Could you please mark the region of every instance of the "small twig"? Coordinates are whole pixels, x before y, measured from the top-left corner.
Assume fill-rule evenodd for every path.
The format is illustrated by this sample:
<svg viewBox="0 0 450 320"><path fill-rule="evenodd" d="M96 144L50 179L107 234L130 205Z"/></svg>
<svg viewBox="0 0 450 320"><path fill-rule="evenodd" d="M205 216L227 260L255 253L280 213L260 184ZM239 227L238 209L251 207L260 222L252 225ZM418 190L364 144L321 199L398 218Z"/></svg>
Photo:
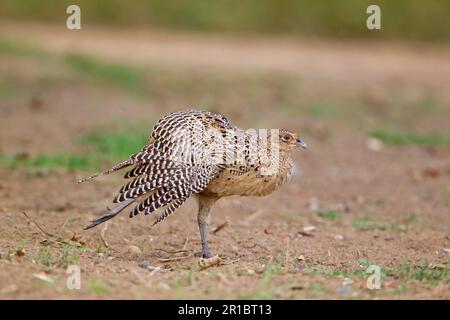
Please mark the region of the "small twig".
<svg viewBox="0 0 450 320"><path fill-rule="evenodd" d="M184 244L182 249L180 250L186 250L189 240L189 238L187 237Z"/></svg>
<svg viewBox="0 0 450 320"><path fill-rule="evenodd" d="M226 227L230 226L229 225L229 223L230 222L226 221L217 227L212 231L213 233L214 234L215 234Z"/></svg>
<svg viewBox="0 0 450 320"><path fill-rule="evenodd" d="M105 235L107 230L108 224L108 222L107 222L103 225L105 226L101 229L100 236L100 237L105 247L108 248L109 246L109 245L106 240Z"/></svg>
<svg viewBox="0 0 450 320"><path fill-rule="evenodd" d="M56 238L55 235L52 234L46 231L34 220L25 213L27 212L22 212L25 217L30 221L36 225L38 229L48 237L51 237Z"/></svg>
<svg viewBox="0 0 450 320"><path fill-rule="evenodd" d="M187 252L189 251L184 249L176 250L172 251L161 248L155 248L155 250L162 251L166 253L172 254L181 253Z"/></svg>
<svg viewBox="0 0 450 320"><path fill-rule="evenodd" d="M58 231L58 235L61 235L61 233L69 222L73 219L74 215L72 212L72 215L71 213L59 228Z"/></svg>
<svg viewBox="0 0 450 320"><path fill-rule="evenodd" d="M188 255L179 257L167 258L155 258L158 260L162 262L167 262L181 260L191 257L192 255L190 252Z"/></svg>

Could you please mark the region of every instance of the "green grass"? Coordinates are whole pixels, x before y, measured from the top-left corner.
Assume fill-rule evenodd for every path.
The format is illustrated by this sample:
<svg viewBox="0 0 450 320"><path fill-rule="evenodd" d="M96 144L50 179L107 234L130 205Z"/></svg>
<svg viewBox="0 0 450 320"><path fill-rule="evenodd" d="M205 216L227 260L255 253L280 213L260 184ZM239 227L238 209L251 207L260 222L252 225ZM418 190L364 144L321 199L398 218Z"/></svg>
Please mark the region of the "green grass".
<svg viewBox="0 0 450 320"><path fill-rule="evenodd" d="M143 72L131 66L124 64L100 61L100 60L87 55L77 54L70 54L65 57L65 60L72 68L81 73L96 81L103 82L112 83L117 85L124 89L138 93L144 92L145 86Z"/></svg>
<svg viewBox="0 0 450 320"><path fill-rule="evenodd" d="M352 277L363 278L365 275L365 270L361 269L355 269L333 268L324 268L322 267L314 268L309 267L304 269L305 273L312 276L321 275L336 277Z"/></svg>
<svg viewBox="0 0 450 320"><path fill-rule="evenodd" d="M4 155L0 154L0 165L13 169L19 167L25 167L32 170L48 171L59 167L74 171L81 171L95 169L100 169L100 160L97 155L93 156L69 154L41 154L24 158L21 154Z"/></svg>
<svg viewBox="0 0 450 320"><path fill-rule="evenodd" d="M357 229L358 230L387 230L389 225L375 221L374 218L367 214L365 214L358 217L354 220L353 221L353 227Z"/></svg>
<svg viewBox="0 0 450 320"><path fill-rule="evenodd" d="M76 244L68 242L69 243L61 243L61 245L55 248L48 245L41 247L37 253L35 257L35 261L40 264L44 265L48 267L66 267L69 265L74 264L79 260L80 254L85 248L78 247Z"/></svg>
<svg viewBox="0 0 450 320"><path fill-rule="evenodd" d="M448 17L450 6L448 0L434 0L424 6L421 0L379 0L375 2L370 0L335 0L325 1L303 0L248 0L237 4L231 0L215 1L193 0L189 1L137 0L130 6L122 1L114 0L104 1L78 0L74 2L82 8L82 24L83 30L90 24L104 24L108 26L153 26L185 30L238 32L285 33L342 37L364 37L405 38L427 40L448 40L450 36L450 23ZM63 25L65 17L65 8L74 1L64 0L56 2L52 0L31 1L1 0L0 5L0 17L8 19L52 21ZM382 32L368 30L365 26L367 17L366 10L370 4L378 4L382 11Z"/></svg>
<svg viewBox="0 0 450 320"><path fill-rule="evenodd" d="M54 259L53 255L52 250L50 247L46 246L40 248L35 258L35 261L38 263L48 267L52 267L54 264Z"/></svg>
<svg viewBox="0 0 450 320"><path fill-rule="evenodd" d="M93 279L88 282L87 287L88 291L94 294L105 294L109 292L109 289L107 285L103 280L97 279Z"/></svg>
<svg viewBox="0 0 450 320"><path fill-rule="evenodd" d="M320 211L316 214L319 216L325 219L331 220L335 220L340 217L339 213L338 212L331 210L327 210L329 211Z"/></svg>
<svg viewBox="0 0 450 320"><path fill-rule="evenodd" d="M368 133L373 137L378 139L388 144L397 145L421 145L425 146L446 147L450 148L450 137L436 132L425 133L421 133L423 134L407 132L390 130L388 129L373 129Z"/></svg>
<svg viewBox="0 0 450 320"><path fill-rule="evenodd" d="M336 115L336 110L330 106L324 103L317 102L311 104L306 107L307 112L311 115L320 118L325 118L332 117Z"/></svg>
<svg viewBox="0 0 450 320"><path fill-rule="evenodd" d="M146 130L137 128L133 129L113 132L95 132L84 135L77 140L81 144L92 146L94 147L94 151L100 153L106 158L116 160L124 160L132 154L138 152L146 143L151 133Z"/></svg>
<svg viewBox="0 0 450 320"><path fill-rule="evenodd" d="M41 49L35 46L28 43L18 42L4 38L0 38L0 55L8 55L22 57L44 58L48 56L48 53Z"/></svg>
<svg viewBox="0 0 450 320"><path fill-rule="evenodd" d="M387 231L385 230L404 232L409 230L414 222L415 222L418 216L414 213L410 213L400 221L396 223L384 223L376 221L372 216L368 214L364 214L359 216L353 220L352 224L355 229L363 231L370 230L376 230Z"/></svg>
<svg viewBox="0 0 450 320"><path fill-rule="evenodd" d="M422 282L426 283L430 285L436 285L440 283L450 283L450 267L446 267L448 266L438 268L428 264L418 265L419 266L408 264L402 264L398 266L387 271L387 275L392 277L401 279L406 280L413 280Z"/></svg>
<svg viewBox="0 0 450 320"><path fill-rule="evenodd" d="M63 168L74 171L99 170L105 161L110 163L124 160L132 154L138 152L145 144L150 134L145 130L138 128L126 131L106 132L95 132L83 135L76 140L77 143L88 147L89 151L84 154L40 154L33 156L18 154L14 154L8 155L0 154L0 165L13 169L19 167L24 167L32 170L49 171L55 168Z"/></svg>

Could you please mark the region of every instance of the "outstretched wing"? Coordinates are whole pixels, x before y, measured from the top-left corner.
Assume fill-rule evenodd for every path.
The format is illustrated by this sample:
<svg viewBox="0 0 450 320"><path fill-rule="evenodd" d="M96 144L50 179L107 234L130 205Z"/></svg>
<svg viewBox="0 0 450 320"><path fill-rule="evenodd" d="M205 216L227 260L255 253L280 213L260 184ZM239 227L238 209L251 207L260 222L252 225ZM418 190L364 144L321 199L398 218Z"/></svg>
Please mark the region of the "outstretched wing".
<svg viewBox="0 0 450 320"><path fill-rule="evenodd" d="M208 161L213 145L221 147L222 143L215 137L211 136L209 130L215 130L221 134L230 127L225 117L207 112L194 110L188 110L170 114L161 119L155 127L153 131L150 144L144 148L132 158L136 166L125 174L125 178L132 178L132 180L123 186L113 201L119 203L139 198L145 198L131 210L130 217L134 217L142 212L148 214L160 208L166 207L155 223L159 223L181 206L188 198L206 188L210 180L216 176L223 168L223 164Z"/></svg>

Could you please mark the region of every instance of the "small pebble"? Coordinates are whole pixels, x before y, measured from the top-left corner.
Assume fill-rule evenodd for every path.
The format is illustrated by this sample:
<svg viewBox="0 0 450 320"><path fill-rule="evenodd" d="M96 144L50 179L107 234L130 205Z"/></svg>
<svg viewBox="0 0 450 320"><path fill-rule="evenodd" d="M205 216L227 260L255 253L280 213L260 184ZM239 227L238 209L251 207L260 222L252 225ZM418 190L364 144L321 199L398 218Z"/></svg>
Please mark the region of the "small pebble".
<svg viewBox="0 0 450 320"><path fill-rule="evenodd" d="M315 230L317 228L311 225L308 226L304 226L302 229L303 232L308 233L309 233Z"/></svg>
<svg viewBox="0 0 450 320"><path fill-rule="evenodd" d="M144 260L144 261L139 262L138 266L145 269L148 269L150 266L149 262Z"/></svg>
<svg viewBox="0 0 450 320"><path fill-rule="evenodd" d="M349 278L344 278L342 284L342 286L345 286L343 287L351 285L353 282L353 280Z"/></svg>
<svg viewBox="0 0 450 320"><path fill-rule="evenodd" d="M140 255L142 252L140 248L136 246L132 245L128 245L126 248L126 251L131 254L134 255Z"/></svg>
<svg viewBox="0 0 450 320"><path fill-rule="evenodd" d="M382 141L378 139L374 138L368 138L366 142L367 147L369 150L377 152L382 150L384 147L384 145Z"/></svg>
<svg viewBox="0 0 450 320"><path fill-rule="evenodd" d="M319 210L319 203L317 198L315 197L313 197L309 199L308 208L309 211L314 212Z"/></svg>
<svg viewBox="0 0 450 320"><path fill-rule="evenodd" d="M342 296L351 296L353 292L353 291L350 287L346 286L345 287L341 287L337 289L337 293Z"/></svg>

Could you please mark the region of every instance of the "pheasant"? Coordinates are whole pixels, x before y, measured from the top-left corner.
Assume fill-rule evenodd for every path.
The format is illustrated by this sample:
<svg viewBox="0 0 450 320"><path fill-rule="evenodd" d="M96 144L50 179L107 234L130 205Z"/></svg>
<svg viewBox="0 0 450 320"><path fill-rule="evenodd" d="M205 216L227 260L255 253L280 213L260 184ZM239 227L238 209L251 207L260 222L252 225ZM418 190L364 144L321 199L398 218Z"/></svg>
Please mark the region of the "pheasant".
<svg viewBox="0 0 450 320"><path fill-rule="evenodd" d="M226 117L208 111L189 109L171 113L160 119L154 127L152 133L145 146L126 160L103 172L95 174L78 182L82 182L132 166L124 177L131 180L121 187L113 202L118 204L115 208L109 209L84 228L90 229L112 218L134 203L130 217L143 213L147 215L160 208L164 209L152 225L158 224L170 215L191 197L197 198L198 206L197 222L199 227L202 249L201 253L204 258L212 258L208 245L207 231L211 210L216 201L220 198L233 195L248 196L262 196L270 194L290 179L294 172L294 164L290 154L293 149L300 147L306 149L306 144L293 133L287 130L270 130L270 134L257 134L256 130L244 130L231 125Z"/></svg>

